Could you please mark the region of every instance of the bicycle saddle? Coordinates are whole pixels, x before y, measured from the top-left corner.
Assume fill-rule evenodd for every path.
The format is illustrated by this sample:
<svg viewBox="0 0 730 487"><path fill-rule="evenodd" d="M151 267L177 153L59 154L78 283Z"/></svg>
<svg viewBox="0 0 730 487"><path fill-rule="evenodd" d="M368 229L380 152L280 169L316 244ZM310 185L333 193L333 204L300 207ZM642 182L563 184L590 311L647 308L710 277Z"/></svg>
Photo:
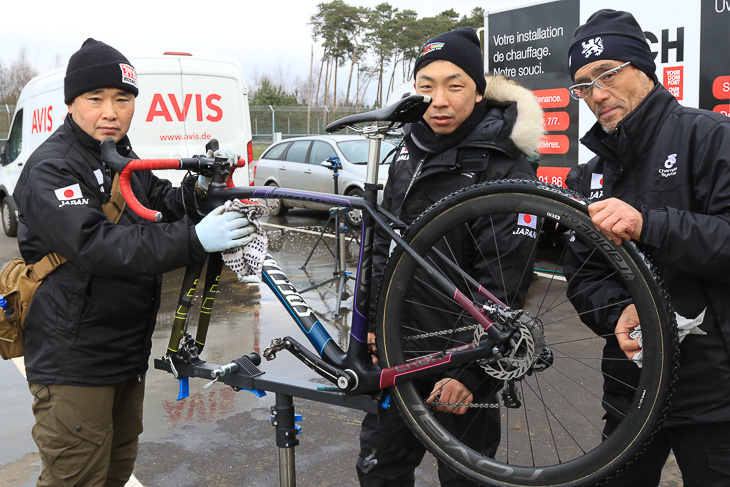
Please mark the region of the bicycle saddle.
<svg viewBox="0 0 730 487"><path fill-rule="evenodd" d="M423 115L428 108L431 102L431 97L423 95L410 95L391 105L375 110L347 116L337 120L327 125L326 132L331 133L335 132L347 127L368 122L388 122L404 124L418 121Z"/></svg>

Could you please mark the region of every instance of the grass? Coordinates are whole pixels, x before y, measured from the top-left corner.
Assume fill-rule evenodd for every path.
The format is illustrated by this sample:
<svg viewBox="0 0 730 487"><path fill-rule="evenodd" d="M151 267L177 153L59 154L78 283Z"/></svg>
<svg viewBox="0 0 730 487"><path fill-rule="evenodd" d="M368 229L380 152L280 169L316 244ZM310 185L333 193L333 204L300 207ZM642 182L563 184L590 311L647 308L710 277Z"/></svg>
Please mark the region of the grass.
<svg viewBox="0 0 730 487"><path fill-rule="evenodd" d="M253 159L254 161L259 159L261 155L264 151L270 144L254 144L253 147Z"/></svg>

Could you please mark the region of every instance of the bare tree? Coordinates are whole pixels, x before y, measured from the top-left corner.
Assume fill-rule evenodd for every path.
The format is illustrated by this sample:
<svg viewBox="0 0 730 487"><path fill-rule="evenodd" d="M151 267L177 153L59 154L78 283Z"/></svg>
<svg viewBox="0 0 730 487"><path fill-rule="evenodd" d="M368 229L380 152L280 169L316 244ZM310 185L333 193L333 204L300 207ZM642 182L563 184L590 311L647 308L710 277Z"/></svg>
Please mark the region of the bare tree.
<svg viewBox="0 0 730 487"><path fill-rule="evenodd" d="M38 75L37 69L31 66L27 58L26 50L22 48L17 57L9 67L4 67L0 62L0 103L5 104L15 104L24 86L34 77Z"/></svg>

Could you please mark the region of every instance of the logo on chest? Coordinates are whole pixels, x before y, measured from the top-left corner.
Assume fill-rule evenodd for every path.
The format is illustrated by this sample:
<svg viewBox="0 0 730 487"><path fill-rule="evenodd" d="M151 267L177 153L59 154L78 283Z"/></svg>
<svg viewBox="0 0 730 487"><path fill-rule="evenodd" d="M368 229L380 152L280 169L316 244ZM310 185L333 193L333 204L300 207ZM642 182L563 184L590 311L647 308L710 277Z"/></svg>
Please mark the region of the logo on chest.
<svg viewBox="0 0 730 487"><path fill-rule="evenodd" d="M677 161L677 153L669 155L664 163L662 168L658 171L661 176L665 178L675 176L678 170Z"/></svg>
<svg viewBox="0 0 730 487"><path fill-rule="evenodd" d="M395 162L400 162L405 161L409 159L409 156L408 151L406 147L403 147L400 152Z"/></svg>

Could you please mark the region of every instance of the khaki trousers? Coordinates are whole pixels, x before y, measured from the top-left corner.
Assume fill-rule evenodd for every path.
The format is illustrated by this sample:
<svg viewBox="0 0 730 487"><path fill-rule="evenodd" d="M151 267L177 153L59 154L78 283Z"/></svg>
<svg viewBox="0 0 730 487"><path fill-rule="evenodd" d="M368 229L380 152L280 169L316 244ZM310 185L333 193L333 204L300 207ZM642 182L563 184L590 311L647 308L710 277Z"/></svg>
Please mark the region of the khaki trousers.
<svg viewBox="0 0 730 487"><path fill-rule="evenodd" d="M138 451L138 438L143 429L144 376L109 386L90 387L29 383L30 390L34 397L33 410L36 422L32 430L32 435L38 447L42 463L42 470L36 487L65 486L89 487L94 486L123 487L131 476Z"/></svg>

